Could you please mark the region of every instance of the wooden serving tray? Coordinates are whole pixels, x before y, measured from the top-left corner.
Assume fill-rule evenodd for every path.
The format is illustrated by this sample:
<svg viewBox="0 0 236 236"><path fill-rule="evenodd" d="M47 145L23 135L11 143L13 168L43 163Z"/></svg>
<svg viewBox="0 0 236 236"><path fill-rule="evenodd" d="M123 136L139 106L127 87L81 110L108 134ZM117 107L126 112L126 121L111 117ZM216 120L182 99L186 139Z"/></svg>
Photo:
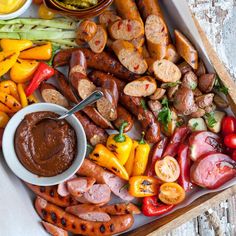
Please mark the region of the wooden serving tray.
<svg viewBox="0 0 236 236"><path fill-rule="evenodd" d="M166 234L170 231L181 225L194 218L213 207L217 205L222 201L232 196L236 195L236 185L235 185L227 189L219 192L207 194L201 197L196 200L191 204L172 213L164 217L142 226L134 230L127 233L121 235L134 236L142 236L147 235L158 236L162 236ZM228 72L226 68L219 58L217 54L210 43L205 33L194 16L193 17L194 21L197 29L200 35L206 51L209 58L216 72L219 76L225 86L229 89L229 93L227 97L233 112L236 116L236 85Z"/></svg>

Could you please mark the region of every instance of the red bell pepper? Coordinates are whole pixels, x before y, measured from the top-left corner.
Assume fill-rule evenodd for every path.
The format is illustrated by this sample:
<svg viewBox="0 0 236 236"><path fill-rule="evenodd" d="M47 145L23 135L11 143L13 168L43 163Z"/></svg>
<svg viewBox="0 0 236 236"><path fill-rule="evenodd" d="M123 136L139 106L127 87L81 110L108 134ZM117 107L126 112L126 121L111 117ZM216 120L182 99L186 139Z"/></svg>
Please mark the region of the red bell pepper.
<svg viewBox="0 0 236 236"><path fill-rule="evenodd" d="M187 145L183 144L181 144L179 148L177 160L178 163L180 168L180 175L178 179L178 183L183 187L185 191L189 191L193 186L193 185L190 180L190 173L191 161L188 155L189 148Z"/></svg>
<svg viewBox="0 0 236 236"><path fill-rule="evenodd" d="M146 216L150 216L148 217L155 216L159 216L168 212L172 210L174 206L175 205L168 205L163 203L159 201L158 196L154 196L150 197L144 197L143 200L142 209L142 213Z"/></svg>
<svg viewBox="0 0 236 236"><path fill-rule="evenodd" d="M168 140L165 136L163 139L158 142L158 143L153 146L149 155L149 160L148 166L146 170L146 175L149 176L155 176L155 164L157 160L161 159L163 153L168 143Z"/></svg>
<svg viewBox="0 0 236 236"><path fill-rule="evenodd" d="M47 80L53 76L55 72L54 69L45 63L44 62L40 62L38 67L30 83L26 89L25 92L27 97L31 95L39 86L43 81Z"/></svg>
<svg viewBox="0 0 236 236"><path fill-rule="evenodd" d="M176 129L167 147L166 148L165 153L164 151L163 157L167 156L169 155L173 157L177 155L179 146L182 143L184 143L187 137L190 133L191 132L189 128L186 126L181 126L183 127L176 128Z"/></svg>

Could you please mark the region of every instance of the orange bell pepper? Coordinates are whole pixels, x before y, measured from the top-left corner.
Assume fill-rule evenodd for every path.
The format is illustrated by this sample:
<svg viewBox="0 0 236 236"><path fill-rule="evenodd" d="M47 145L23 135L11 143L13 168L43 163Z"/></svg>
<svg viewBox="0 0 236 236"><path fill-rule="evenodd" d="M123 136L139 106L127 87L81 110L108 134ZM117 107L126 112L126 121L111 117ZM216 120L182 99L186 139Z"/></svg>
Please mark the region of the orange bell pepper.
<svg viewBox="0 0 236 236"><path fill-rule="evenodd" d="M9 113L13 113L13 111L5 105L2 103L0 103L0 111L2 112Z"/></svg>
<svg viewBox="0 0 236 236"><path fill-rule="evenodd" d="M9 108L12 112L16 112L22 108L21 104L12 96L6 93L2 92L0 92L0 102L2 103Z"/></svg>
<svg viewBox="0 0 236 236"><path fill-rule="evenodd" d="M11 95L17 99L19 102L19 97L16 84L13 81L9 80L3 80L5 81L1 81L0 84L0 91L3 92L4 92Z"/></svg>
<svg viewBox="0 0 236 236"><path fill-rule="evenodd" d="M16 62L17 59L19 55L19 52L11 51L4 51L0 52L0 76L1 76L7 73Z"/></svg>
<svg viewBox="0 0 236 236"><path fill-rule="evenodd" d="M7 39L3 39L0 41L0 45L3 51L10 51L8 50L17 51L22 51L29 48L33 46L33 42L29 40L23 40Z"/></svg>
<svg viewBox="0 0 236 236"><path fill-rule="evenodd" d="M50 60L50 59L52 56L52 47L51 43L49 43L42 45L38 46L25 50L21 52L19 58L23 59L34 60Z"/></svg>
<svg viewBox="0 0 236 236"><path fill-rule="evenodd" d="M0 128L5 128L5 127L10 119L8 115L4 112L0 111Z"/></svg>
<svg viewBox="0 0 236 236"><path fill-rule="evenodd" d="M10 73L10 77L14 82L19 83L24 83L30 80L32 77L35 71L36 71L39 64L40 63L34 60L26 60L18 59L14 66L11 68Z"/></svg>

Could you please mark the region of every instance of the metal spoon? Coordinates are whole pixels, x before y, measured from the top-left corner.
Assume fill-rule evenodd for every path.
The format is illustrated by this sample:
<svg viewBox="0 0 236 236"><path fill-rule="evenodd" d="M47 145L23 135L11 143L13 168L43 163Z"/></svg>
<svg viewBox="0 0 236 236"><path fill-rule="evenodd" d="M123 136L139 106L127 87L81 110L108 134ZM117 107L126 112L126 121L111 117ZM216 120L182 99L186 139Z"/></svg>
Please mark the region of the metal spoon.
<svg viewBox="0 0 236 236"><path fill-rule="evenodd" d="M56 121L64 119L73 114L76 112L77 112L94 103L98 100L103 97L103 93L100 91L97 90L92 93L86 98L82 100L79 104L76 105L71 109L62 115L58 117L54 118L55 117L47 117L44 119L47 119L56 120Z"/></svg>

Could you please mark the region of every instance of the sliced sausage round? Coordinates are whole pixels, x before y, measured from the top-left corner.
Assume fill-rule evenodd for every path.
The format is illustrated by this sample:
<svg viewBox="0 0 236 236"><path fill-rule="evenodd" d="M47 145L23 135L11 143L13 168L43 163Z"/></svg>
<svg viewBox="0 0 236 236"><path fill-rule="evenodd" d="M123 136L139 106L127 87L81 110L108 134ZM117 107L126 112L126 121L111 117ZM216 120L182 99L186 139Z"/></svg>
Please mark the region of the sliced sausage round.
<svg viewBox="0 0 236 236"><path fill-rule="evenodd" d="M105 11L101 14L99 16L99 22L102 26L103 25L107 26L113 22L114 22L121 19L117 14L115 11L111 10L107 10Z"/></svg>
<svg viewBox="0 0 236 236"><path fill-rule="evenodd" d="M162 106L160 102L161 101L155 100L149 100L148 102L148 106L155 116L156 117L158 117L158 115L162 108Z"/></svg>
<svg viewBox="0 0 236 236"><path fill-rule="evenodd" d="M95 35L97 31L97 26L95 22L88 20L83 20L79 25L76 34L76 40L81 40L83 42L87 42L91 40Z"/></svg>
<svg viewBox="0 0 236 236"><path fill-rule="evenodd" d="M166 93L166 89L161 88L157 88L155 92L154 91L154 95L153 93L149 98L152 100L158 100L162 98L165 94Z"/></svg>

